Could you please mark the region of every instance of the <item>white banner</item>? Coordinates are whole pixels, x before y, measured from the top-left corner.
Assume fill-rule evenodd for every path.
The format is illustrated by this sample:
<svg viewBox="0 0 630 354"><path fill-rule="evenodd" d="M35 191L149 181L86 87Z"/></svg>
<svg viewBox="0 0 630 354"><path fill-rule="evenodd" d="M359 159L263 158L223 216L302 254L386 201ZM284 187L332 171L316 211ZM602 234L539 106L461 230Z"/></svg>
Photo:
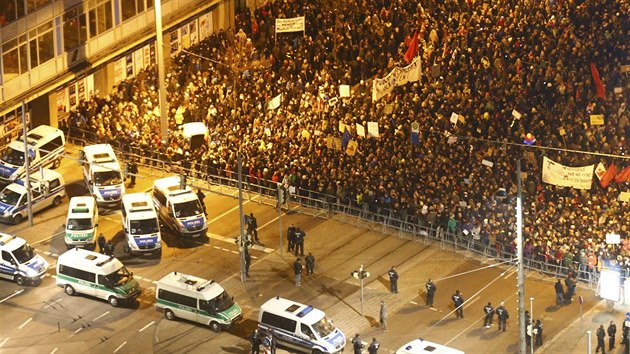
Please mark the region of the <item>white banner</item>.
<svg viewBox="0 0 630 354"><path fill-rule="evenodd" d="M543 182L554 185L564 187L571 187L577 189L590 189L593 177L594 165L590 165L582 167L573 167L565 166L545 157L544 158L543 163L542 178Z"/></svg>
<svg viewBox="0 0 630 354"><path fill-rule="evenodd" d="M276 33L293 32L305 31L305 16L289 18L276 18Z"/></svg>
<svg viewBox="0 0 630 354"><path fill-rule="evenodd" d="M279 94L270 101L269 101L268 105L268 109L271 110L277 109L280 105L282 100L282 94Z"/></svg>
<svg viewBox="0 0 630 354"><path fill-rule="evenodd" d="M421 70L421 62L419 57L415 57L413 62L407 66L402 68L398 67L394 68L384 79L374 79L373 85L372 96L373 101L377 101L384 96L388 94L397 86L403 85L409 82L419 81Z"/></svg>

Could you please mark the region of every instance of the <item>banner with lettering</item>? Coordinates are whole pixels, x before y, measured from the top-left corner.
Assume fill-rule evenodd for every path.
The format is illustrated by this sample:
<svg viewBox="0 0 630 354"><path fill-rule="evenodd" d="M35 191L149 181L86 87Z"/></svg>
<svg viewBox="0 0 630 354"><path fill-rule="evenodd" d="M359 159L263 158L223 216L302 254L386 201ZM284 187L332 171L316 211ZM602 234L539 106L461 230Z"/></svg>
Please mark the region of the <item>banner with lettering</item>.
<svg viewBox="0 0 630 354"><path fill-rule="evenodd" d="M564 187L571 187L577 189L590 189L593 177L594 165L590 165L581 167L573 167L565 166L544 156L543 163L542 178L543 182L554 185Z"/></svg>
<svg viewBox="0 0 630 354"><path fill-rule="evenodd" d="M384 79L374 79L373 84L372 97L373 101L377 101L384 96L390 93L394 88L394 87L403 85L409 82L419 81L421 70L421 62L419 57L415 57L412 63L404 67L395 67Z"/></svg>
<svg viewBox="0 0 630 354"><path fill-rule="evenodd" d="M276 33L294 32L305 31L305 16L289 18L276 18Z"/></svg>

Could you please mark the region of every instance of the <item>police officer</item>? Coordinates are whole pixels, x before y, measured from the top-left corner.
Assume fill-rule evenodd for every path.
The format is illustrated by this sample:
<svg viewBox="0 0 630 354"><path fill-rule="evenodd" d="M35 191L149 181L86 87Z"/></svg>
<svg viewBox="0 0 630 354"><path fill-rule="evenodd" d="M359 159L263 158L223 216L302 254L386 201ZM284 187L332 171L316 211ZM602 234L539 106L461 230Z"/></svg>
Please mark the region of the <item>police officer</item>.
<svg viewBox="0 0 630 354"><path fill-rule="evenodd" d="M248 250L248 248L244 248L244 252L245 268L245 276L248 277L249 277L249 270L251 262L251 256Z"/></svg>
<svg viewBox="0 0 630 354"><path fill-rule="evenodd" d="M258 354L260 353L260 349L261 341L260 334L257 328L252 332L252 333L250 337L251 350L251 354Z"/></svg>
<svg viewBox="0 0 630 354"><path fill-rule="evenodd" d="M535 337L535 344L538 346L542 346L543 342L542 341L543 325L540 319L539 318L536 322L534 326L534 330L533 330ZM613 342L611 342L614 346L614 335L613 338Z"/></svg>
<svg viewBox="0 0 630 354"><path fill-rule="evenodd" d="M295 285L299 287L300 285L301 287L301 279L302 265L300 261L300 260L299 256L294 263L293 265L295 277Z"/></svg>
<svg viewBox="0 0 630 354"><path fill-rule="evenodd" d="M295 232L296 230L294 225L292 224L288 229L287 233L288 243L287 248L287 252L292 252L294 248L295 244Z"/></svg>
<svg viewBox="0 0 630 354"><path fill-rule="evenodd" d="M615 348L615 340L616 330L617 332L616 324L611 320L609 325L607 329L607 332L609 336L609 351Z"/></svg>
<svg viewBox="0 0 630 354"><path fill-rule="evenodd" d="M309 252L305 259L306 267L306 272L307 276L311 276L315 273L314 272L315 259L311 252Z"/></svg>
<svg viewBox="0 0 630 354"><path fill-rule="evenodd" d="M603 354L605 354L605 338L606 332L605 332L603 324L597 329L596 335L597 337L597 341L596 354L601 349Z"/></svg>
<svg viewBox="0 0 630 354"><path fill-rule="evenodd" d="M127 168L131 181L128 187L131 188L135 187L136 181L136 176L138 172L138 168L137 164L133 158L132 158L128 164Z"/></svg>
<svg viewBox="0 0 630 354"><path fill-rule="evenodd" d="M556 304L559 305L563 305L564 301L564 289L560 279L558 279L555 285L556 300Z"/></svg>
<svg viewBox="0 0 630 354"><path fill-rule="evenodd" d="M380 346L380 344L377 340L376 338L373 338L368 348L368 353L371 354L377 354Z"/></svg>
<svg viewBox="0 0 630 354"><path fill-rule="evenodd" d="M452 295L452 300L454 304L455 308L457 318L464 318L463 312L463 308L464 300L459 290L456 290L455 294Z"/></svg>
<svg viewBox="0 0 630 354"><path fill-rule="evenodd" d="M433 307L434 297L435 293L437 289L435 285L430 278L429 278L426 284L427 297L426 301L428 306Z"/></svg>
<svg viewBox="0 0 630 354"><path fill-rule="evenodd" d="M397 283L398 279L398 274L396 270L395 271L395 266L392 265L388 273L389 278L390 282L390 289L392 294L394 294L398 293Z"/></svg>
<svg viewBox="0 0 630 354"><path fill-rule="evenodd" d="M205 202L205 195L202 190L198 188L196 193L202 207L205 216L206 215L207 217L207 214Z"/></svg>
<svg viewBox="0 0 630 354"><path fill-rule="evenodd" d="M485 315L484 320L484 324L485 328L489 328L491 327L494 314L494 309L491 304L491 302L488 302L486 306L484 306L483 310Z"/></svg>
<svg viewBox="0 0 630 354"><path fill-rule="evenodd" d="M107 240L106 244L105 245L105 254L109 256L113 256L114 252L114 246L111 240Z"/></svg>
<svg viewBox="0 0 630 354"><path fill-rule="evenodd" d="M353 350L354 354L361 354L362 350L362 349L364 346L362 343L360 336L357 332L354 337L352 339L353 346Z"/></svg>
<svg viewBox="0 0 630 354"><path fill-rule="evenodd" d="M505 309L504 304L502 301L501 303L497 308L495 311L497 315L498 321L498 330L501 330L506 331L506 324L507 320L509 317L508 311Z"/></svg>
<svg viewBox="0 0 630 354"><path fill-rule="evenodd" d="M103 254L106 254L106 240L103 234L101 233L97 239L97 241L99 248L99 252Z"/></svg>
<svg viewBox="0 0 630 354"><path fill-rule="evenodd" d="M304 256L304 243L305 233L298 227L294 233L294 252L296 256L299 254L300 256Z"/></svg>
<svg viewBox="0 0 630 354"><path fill-rule="evenodd" d="M247 221L248 233L252 235L252 239L256 242L260 242L258 237L257 228L257 221L253 214L251 212Z"/></svg>

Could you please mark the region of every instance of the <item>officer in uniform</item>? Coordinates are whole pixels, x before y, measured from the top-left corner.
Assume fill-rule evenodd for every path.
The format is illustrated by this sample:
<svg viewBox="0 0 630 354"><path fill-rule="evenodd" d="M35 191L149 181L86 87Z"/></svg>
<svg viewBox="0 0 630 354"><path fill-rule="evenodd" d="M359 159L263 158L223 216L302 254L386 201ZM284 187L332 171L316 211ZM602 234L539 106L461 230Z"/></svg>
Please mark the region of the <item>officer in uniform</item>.
<svg viewBox="0 0 630 354"><path fill-rule="evenodd" d="M534 330L533 330L535 337L535 343L538 347L543 345L542 338L543 329L543 325L540 319L538 319L535 324L534 326ZM614 348L614 335L611 344Z"/></svg>
<svg viewBox="0 0 630 354"><path fill-rule="evenodd" d="M287 233L288 243L287 248L287 252L292 252L295 246L295 232L296 230L294 225L292 224L288 229Z"/></svg>
<svg viewBox="0 0 630 354"><path fill-rule="evenodd" d="M127 167L127 171L129 174L131 181L129 185L128 186L129 188L133 188L135 186L136 182L136 176L138 172L138 168L137 164L133 158L132 158L128 164Z"/></svg>
<svg viewBox="0 0 630 354"><path fill-rule="evenodd" d="M315 258L314 257L310 251L309 253L305 258L306 268L306 272L307 276L312 276L314 273Z"/></svg>
<svg viewBox="0 0 630 354"><path fill-rule="evenodd" d="M373 338L368 348L368 353L371 354L377 354L380 346L380 344L377 340L376 338Z"/></svg>
<svg viewBox="0 0 630 354"><path fill-rule="evenodd" d="M260 354L260 349L261 341L260 334L257 328L252 332L252 333L250 337L251 350L251 354Z"/></svg>
<svg viewBox="0 0 630 354"><path fill-rule="evenodd" d="M605 354L605 338L606 332L605 332L603 324L597 329L596 335L597 337L597 341L596 354L601 349L603 354Z"/></svg>
<svg viewBox="0 0 630 354"><path fill-rule="evenodd" d="M464 300L459 290L456 290L455 294L452 295L452 300L454 304L455 308L457 318L464 318L463 312L463 308Z"/></svg>
<svg viewBox="0 0 630 354"><path fill-rule="evenodd" d="M257 228L257 221L253 214L254 213L250 213L248 220L247 218L247 223L248 233L252 235L252 240L256 242L260 242L258 237Z"/></svg>
<svg viewBox="0 0 630 354"><path fill-rule="evenodd" d="M362 343L360 336L357 332L351 340L353 344L353 353L356 354L362 354L362 349L364 346Z"/></svg>
<svg viewBox="0 0 630 354"><path fill-rule="evenodd" d="M300 256L304 256L304 243L305 233L298 227L294 233L294 252L296 256L299 254Z"/></svg>
<svg viewBox="0 0 630 354"><path fill-rule="evenodd" d="M499 307L498 306L495 312L496 312L498 320L498 330L501 330L506 331L506 324L507 320L509 317L508 311L505 309L504 304L502 301Z"/></svg>
<svg viewBox="0 0 630 354"><path fill-rule="evenodd" d="M483 310L485 315L484 320L484 324L485 328L489 328L491 327L494 314L494 309L491 304L491 302L488 302L486 306L484 306Z"/></svg>
<svg viewBox="0 0 630 354"><path fill-rule="evenodd" d="M398 279L398 274L396 270L395 271L395 266L391 266L390 271L389 269L388 274L390 282L390 289L392 294L394 294L398 293L397 283Z"/></svg>
<svg viewBox="0 0 630 354"><path fill-rule="evenodd" d="M427 298L427 305L433 308L434 296L437 289L435 285L430 278L428 280L426 284Z"/></svg>
<svg viewBox="0 0 630 354"><path fill-rule="evenodd" d="M248 248L244 248L244 252L245 268L245 276L248 277L249 277L249 270L251 262L251 256L248 250Z"/></svg>
<svg viewBox="0 0 630 354"><path fill-rule="evenodd" d="M609 325L607 329L607 332L609 336L609 351L615 348L615 340L616 330L617 332L616 324L611 320Z"/></svg>

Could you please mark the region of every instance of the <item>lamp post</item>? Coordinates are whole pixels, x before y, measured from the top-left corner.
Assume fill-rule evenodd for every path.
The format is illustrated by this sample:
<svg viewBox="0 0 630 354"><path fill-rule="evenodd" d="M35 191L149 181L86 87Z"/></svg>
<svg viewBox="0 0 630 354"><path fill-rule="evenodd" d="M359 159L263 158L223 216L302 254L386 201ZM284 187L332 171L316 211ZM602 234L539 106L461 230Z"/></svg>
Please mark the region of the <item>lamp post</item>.
<svg viewBox="0 0 630 354"><path fill-rule="evenodd" d="M534 316L533 307L534 297L530 297L530 320L531 332L532 332L530 336L530 345L531 353L533 354L534 350L534 335L533 331L534 325L533 327Z"/></svg>
<svg viewBox="0 0 630 354"><path fill-rule="evenodd" d="M163 45L161 0L155 0L154 5L156 29L156 50L158 69L158 84L159 96L160 118L160 130L163 144L166 145L168 142L168 112L166 95L165 78L164 56Z"/></svg>

